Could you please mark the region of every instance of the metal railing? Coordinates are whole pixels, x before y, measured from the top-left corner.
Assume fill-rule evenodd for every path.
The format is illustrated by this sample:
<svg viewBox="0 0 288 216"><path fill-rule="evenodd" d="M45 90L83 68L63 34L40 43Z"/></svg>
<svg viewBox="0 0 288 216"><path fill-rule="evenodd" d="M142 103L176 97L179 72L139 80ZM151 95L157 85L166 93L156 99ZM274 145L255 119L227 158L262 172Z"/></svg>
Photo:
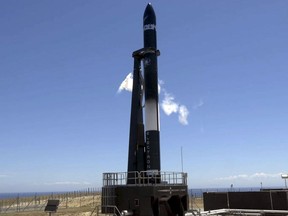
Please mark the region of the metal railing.
<svg viewBox="0 0 288 216"><path fill-rule="evenodd" d="M159 184L166 185L164 184L171 185L187 185L187 173L179 172L170 172L148 171L143 171L139 172L135 171L136 172L127 172L107 173L103 173L103 186L130 185L128 184L135 185L140 185Z"/></svg>
<svg viewBox="0 0 288 216"><path fill-rule="evenodd" d="M120 216L121 215L122 215L118 208L116 207L118 206L110 205L105 205L101 207L103 208L101 209L105 208L106 210L106 212L110 212L114 215Z"/></svg>

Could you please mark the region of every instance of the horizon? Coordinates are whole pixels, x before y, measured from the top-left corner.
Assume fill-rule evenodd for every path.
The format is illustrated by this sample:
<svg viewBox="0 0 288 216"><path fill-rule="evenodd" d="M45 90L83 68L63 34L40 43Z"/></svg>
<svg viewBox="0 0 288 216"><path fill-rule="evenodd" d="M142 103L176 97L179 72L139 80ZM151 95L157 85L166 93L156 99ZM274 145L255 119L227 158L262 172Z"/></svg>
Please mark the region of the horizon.
<svg viewBox="0 0 288 216"><path fill-rule="evenodd" d="M188 189L189 193L193 190L199 190L212 192L210 191L228 191L232 192L243 191L251 191L263 189L270 189L283 190L287 190L284 185L280 186L249 186L245 187L241 186L237 187L231 187L231 185L226 187L199 187L191 188L188 184ZM13 195L17 194L21 196L25 195L26 194L33 194L40 195L47 194L51 194L56 193L54 194L68 193L79 192L83 192L83 193L88 191L92 192L93 191L97 193L101 193L102 187L102 186L98 187L93 187L81 188L70 190L60 190L56 191L52 190L44 191L28 191L22 190L24 191L6 192L0 192L0 195Z"/></svg>
<svg viewBox="0 0 288 216"><path fill-rule="evenodd" d="M0 199L7 198L11 197L15 195L22 197L28 195L30 196L35 195L39 196L55 194L55 195L68 193L81 192L86 192L90 189L91 191L89 192L101 193L101 187L97 188L88 188L68 191L28 191L10 192L6 192L0 193ZM246 192L253 191L257 191L261 189L269 189L284 190L288 190L284 187L279 186L277 187L249 187L232 187L232 189L230 185L230 187L223 187L215 188L211 187L197 188L189 188L188 186L188 192L189 194L193 192L193 190L197 192L197 196L200 191L203 193L206 192L231 192L248 191Z"/></svg>

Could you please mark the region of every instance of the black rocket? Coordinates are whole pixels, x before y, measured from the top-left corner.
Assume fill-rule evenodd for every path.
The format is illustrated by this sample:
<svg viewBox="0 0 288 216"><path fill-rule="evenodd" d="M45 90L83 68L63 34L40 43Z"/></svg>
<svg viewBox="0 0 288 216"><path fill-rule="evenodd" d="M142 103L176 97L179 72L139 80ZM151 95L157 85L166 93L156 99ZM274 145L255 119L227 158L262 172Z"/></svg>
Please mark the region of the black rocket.
<svg viewBox="0 0 288 216"><path fill-rule="evenodd" d="M152 50L151 52L147 52L144 56L143 64L144 66L144 79L145 101L145 120L146 142L146 170L160 171L160 146L159 125L158 90L158 78L157 55L157 48L156 25L156 18L155 13L151 4L148 4L145 10L143 20L144 42L144 49L147 48Z"/></svg>
<svg viewBox="0 0 288 216"><path fill-rule="evenodd" d="M159 113L158 74L157 59L160 53L157 48L156 25L156 18L154 10L151 4L148 4L144 12L143 21L144 47L133 52L132 56L134 61L133 74L133 82L131 106L130 125L128 156L128 169L127 173L104 173L101 202L101 209L102 213L115 213L115 210L123 215L144 216L152 215L155 216L184 216L189 206L189 201L187 181L187 174L178 172L165 172L161 171L160 160L160 144Z"/></svg>
<svg viewBox="0 0 288 216"><path fill-rule="evenodd" d="M148 4L145 10L143 18L144 48L133 52L134 63L133 78L132 100L131 105L130 130L129 143L128 170L128 183L134 183L129 179L133 179L134 174L130 172L145 172L149 175L157 175L160 171L160 146L159 125L158 90L158 80L157 57L159 54L159 50L157 50L156 31L156 18L155 13L151 4ZM143 67L143 75L141 69L141 64ZM143 116L145 116L145 121L143 121ZM143 114L143 110L145 110L145 114Z"/></svg>

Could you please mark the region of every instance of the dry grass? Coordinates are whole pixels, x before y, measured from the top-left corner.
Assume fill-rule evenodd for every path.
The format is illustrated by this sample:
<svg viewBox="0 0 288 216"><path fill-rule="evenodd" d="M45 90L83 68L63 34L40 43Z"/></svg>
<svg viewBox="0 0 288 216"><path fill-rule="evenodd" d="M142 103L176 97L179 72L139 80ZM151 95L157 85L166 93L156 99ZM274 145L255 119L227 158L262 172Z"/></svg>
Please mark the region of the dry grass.
<svg viewBox="0 0 288 216"><path fill-rule="evenodd" d="M76 208L60 209L56 214L52 214L52 215L63 216L90 216L93 209L94 208L88 207L80 207ZM49 215L49 214L43 211L27 211L22 212L18 212L6 213L0 215L3 216L23 216L45 216Z"/></svg>
<svg viewBox="0 0 288 216"><path fill-rule="evenodd" d="M57 214L53 214L51 215L64 216L90 216L92 211L96 208L94 207L100 206L101 202L101 196L99 195L92 196L90 195L91 196L72 197L68 197L62 200L61 200L60 204L58 208ZM19 216L40 216L45 215L45 216L49 215L48 213L43 210L24 211L21 207L19 212L13 211L5 213L1 212L0 213L1 216ZM28 202L24 201L18 205L23 206L27 205ZM43 202L47 203L47 199L41 199L41 202ZM12 201L7 200L9 204L9 202L13 203ZM93 214L96 215L98 214Z"/></svg>
<svg viewBox="0 0 288 216"><path fill-rule="evenodd" d="M101 204L101 197L102 196L98 195L96 196L92 196L74 197L76 198L71 197L67 198L68 199L62 201L56 214L52 214L52 215L59 216L90 216L92 211L94 210L96 206L100 206ZM39 211L25 211L6 213L0 213L0 216L45 216L50 215L43 210ZM201 198L191 198L190 201L190 208L197 209L197 210L202 209L203 209L203 199ZM93 215L93 216L97 216L96 211ZM79 203L81 203L81 207L80 208ZM102 214L98 214L99 216Z"/></svg>
<svg viewBox="0 0 288 216"><path fill-rule="evenodd" d="M190 204L189 206L191 209L202 210L204 209L203 198L191 198L190 200Z"/></svg>

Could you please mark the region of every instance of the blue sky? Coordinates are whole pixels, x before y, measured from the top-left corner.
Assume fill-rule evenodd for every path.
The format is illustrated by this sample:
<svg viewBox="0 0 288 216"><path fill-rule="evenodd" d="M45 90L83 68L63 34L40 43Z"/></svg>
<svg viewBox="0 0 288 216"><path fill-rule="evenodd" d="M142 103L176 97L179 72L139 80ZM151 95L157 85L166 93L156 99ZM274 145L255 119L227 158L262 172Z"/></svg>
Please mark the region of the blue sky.
<svg viewBox="0 0 288 216"><path fill-rule="evenodd" d="M133 68L132 52L143 47L142 17L148 1L71 1L5 0L0 3L0 192L47 191L72 190L90 187L102 187L102 172L126 172L127 166L131 92L117 92L121 83ZM183 168L188 174L189 188L228 187L232 184L236 187L268 186L285 186L279 174L288 172L287 161L288 123L288 1L247 0L187 1L151 1L157 16L158 47L161 52L158 62L158 74L161 81L161 101L165 99L164 90L175 105L185 106L189 112L186 125L179 123L177 112L168 116L161 109L161 161L162 171L181 171L181 147L183 151Z"/></svg>

